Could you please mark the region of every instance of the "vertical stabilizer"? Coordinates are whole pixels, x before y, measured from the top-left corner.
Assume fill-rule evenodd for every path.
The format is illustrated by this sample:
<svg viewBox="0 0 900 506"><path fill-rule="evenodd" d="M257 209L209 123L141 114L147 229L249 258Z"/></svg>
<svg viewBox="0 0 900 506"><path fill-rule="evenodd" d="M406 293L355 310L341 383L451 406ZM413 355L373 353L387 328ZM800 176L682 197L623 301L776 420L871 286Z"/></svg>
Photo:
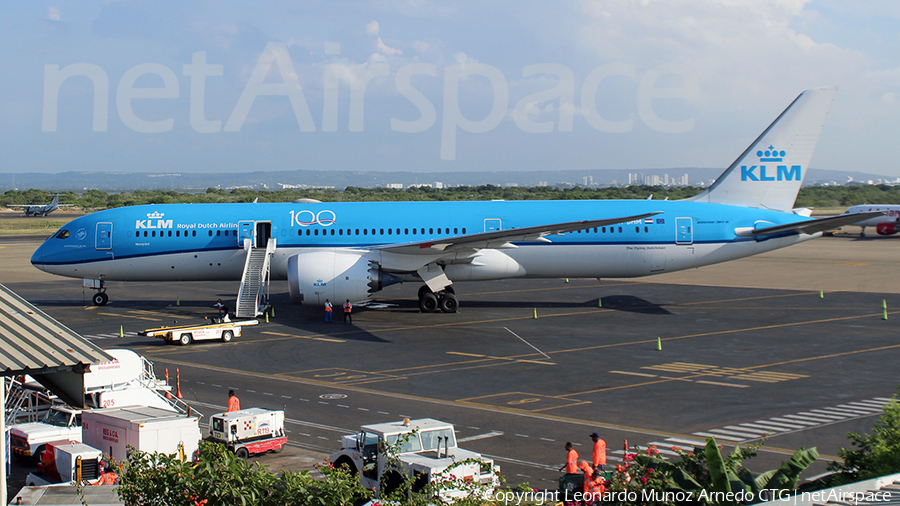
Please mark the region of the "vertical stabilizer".
<svg viewBox="0 0 900 506"><path fill-rule="evenodd" d="M826 116L837 90L836 86L808 90L799 95L781 114L728 168L706 191L684 200L769 209L790 212L792 208L806 173Z"/></svg>

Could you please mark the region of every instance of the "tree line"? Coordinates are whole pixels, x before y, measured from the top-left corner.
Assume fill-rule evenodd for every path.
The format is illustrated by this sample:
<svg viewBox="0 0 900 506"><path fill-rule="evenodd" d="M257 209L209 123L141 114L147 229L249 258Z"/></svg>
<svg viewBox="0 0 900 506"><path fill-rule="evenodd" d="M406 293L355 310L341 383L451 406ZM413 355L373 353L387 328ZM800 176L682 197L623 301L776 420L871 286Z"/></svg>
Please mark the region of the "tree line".
<svg viewBox="0 0 900 506"><path fill-rule="evenodd" d="M228 190L209 188L204 192L182 192L166 190L141 190L112 193L94 189L81 193L60 191L60 203L72 204L85 209L96 210L146 204L187 203L218 203L261 202L289 202L299 199L314 199L326 202L401 201L444 201L507 200L590 200L631 199L678 200L699 194L704 188L696 187L670 187L642 185L594 188L577 186L571 188L547 187L503 187L491 185L442 188L418 187L403 189L347 187L342 190L332 189L290 189L273 191L241 189ZM852 186L801 187L795 207L847 207L860 204L900 204L900 186L878 185L856 185ZM17 204L48 204L56 192L31 189L26 191L10 190L0 195L0 205Z"/></svg>

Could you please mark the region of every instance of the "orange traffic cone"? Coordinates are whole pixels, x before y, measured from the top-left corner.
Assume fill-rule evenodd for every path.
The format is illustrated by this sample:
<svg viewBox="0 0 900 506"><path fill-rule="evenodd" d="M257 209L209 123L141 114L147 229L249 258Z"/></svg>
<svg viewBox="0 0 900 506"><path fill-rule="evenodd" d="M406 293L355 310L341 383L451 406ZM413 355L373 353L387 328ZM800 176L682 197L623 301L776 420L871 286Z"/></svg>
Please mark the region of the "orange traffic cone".
<svg viewBox="0 0 900 506"><path fill-rule="evenodd" d="M166 386L170 386L169 379L169 375L168 368L166 368L165 371L165 382ZM170 389L166 389L166 398L171 400L172 396Z"/></svg>
<svg viewBox="0 0 900 506"><path fill-rule="evenodd" d="M183 395L181 394L180 387L180 377L179 370L180 369L176 368L176 392L175 396L180 399L183 399Z"/></svg>

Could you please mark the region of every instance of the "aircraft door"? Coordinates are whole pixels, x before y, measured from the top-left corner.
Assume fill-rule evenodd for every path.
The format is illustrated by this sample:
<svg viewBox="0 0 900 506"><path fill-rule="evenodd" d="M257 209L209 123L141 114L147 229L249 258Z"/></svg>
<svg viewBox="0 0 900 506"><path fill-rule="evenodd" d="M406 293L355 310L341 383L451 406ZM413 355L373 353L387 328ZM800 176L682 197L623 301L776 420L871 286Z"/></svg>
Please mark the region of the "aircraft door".
<svg viewBox="0 0 900 506"><path fill-rule="evenodd" d="M693 241L692 222L692 218L688 217L680 217L676 219L676 244L683 245L690 245Z"/></svg>
<svg viewBox="0 0 900 506"><path fill-rule="evenodd" d="M255 223L252 221L240 221L238 224L238 244L242 247L245 239L251 239L251 247L255 246L253 243L254 237Z"/></svg>
<svg viewBox="0 0 900 506"><path fill-rule="evenodd" d="M265 248L271 235L271 222L256 222L255 227L256 243L256 247Z"/></svg>
<svg viewBox="0 0 900 506"><path fill-rule="evenodd" d="M495 219L489 218L484 220L484 231L487 232L499 231L502 230L501 219Z"/></svg>
<svg viewBox="0 0 900 506"><path fill-rule="evenodd" d="M113 224L109 222L101 222L96 224L96 233L95 250L111 250L112 244L111 236Z"/></svg>

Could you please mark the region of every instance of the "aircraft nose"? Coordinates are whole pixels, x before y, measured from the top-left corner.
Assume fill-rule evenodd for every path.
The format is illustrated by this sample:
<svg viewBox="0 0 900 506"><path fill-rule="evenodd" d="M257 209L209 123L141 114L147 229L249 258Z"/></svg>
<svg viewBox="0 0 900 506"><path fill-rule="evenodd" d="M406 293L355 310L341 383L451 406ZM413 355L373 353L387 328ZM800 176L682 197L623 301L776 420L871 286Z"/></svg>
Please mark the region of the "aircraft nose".
<svg viewBox="0 0 900 506"><path fill-rule="evenodd" d="M31 262L34 267L40 270L44 271L43 256L42 252L44 245L42 244L34 253L31 258Z"/></svg>

